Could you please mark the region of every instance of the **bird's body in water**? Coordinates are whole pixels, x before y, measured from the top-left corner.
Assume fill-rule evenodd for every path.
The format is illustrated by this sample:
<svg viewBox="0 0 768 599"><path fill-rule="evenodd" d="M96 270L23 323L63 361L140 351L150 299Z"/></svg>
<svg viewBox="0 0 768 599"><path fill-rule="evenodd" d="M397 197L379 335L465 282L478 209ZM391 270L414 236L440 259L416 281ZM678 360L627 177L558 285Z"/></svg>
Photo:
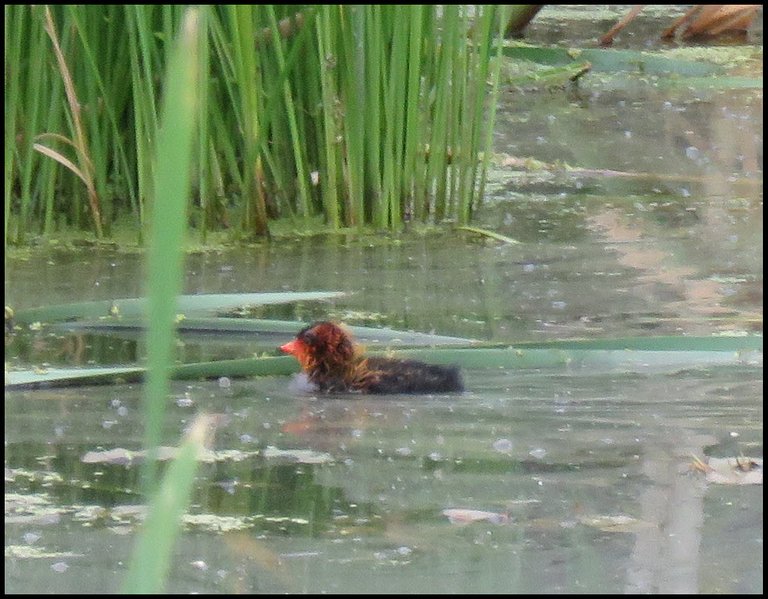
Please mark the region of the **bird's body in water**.
<svg viewBox="0 0 768 599"><path fill-rule="evenodd" d="M363 357L355 346L349 334L341 327L333 322L321 321L307 327L299 332L294 340L281 346L281 350L295 356L308 380L317 390L325 392L355 392L377 394L418 394L463 391L464 387L457 367L428 364L414 360L379 357Z"/></svg>

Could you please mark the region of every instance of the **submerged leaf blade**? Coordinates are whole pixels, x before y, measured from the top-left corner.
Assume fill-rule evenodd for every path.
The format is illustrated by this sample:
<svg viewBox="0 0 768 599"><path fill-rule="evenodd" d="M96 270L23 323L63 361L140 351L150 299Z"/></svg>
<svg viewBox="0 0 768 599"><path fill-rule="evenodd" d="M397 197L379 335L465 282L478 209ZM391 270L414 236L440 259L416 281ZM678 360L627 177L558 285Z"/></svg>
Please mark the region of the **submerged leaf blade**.
<svg viewBox="0 0 768 599"><path fill-rule="evenodd" d="M138 317L146 315L147 305L147 298L125 298L121 299L82 302L15 310L14 320L19 324L27 324L38 321L43 322L53 322L85 318L96 318L119 315L125 317ZM299 301L312 301L332 299L342 296L345 292L333 291L312 291L308 292L281 292L185 295L178 297L177 306L182 313L205 311L209 312L231 310L245 306L256 306L289 303Z"/></svg>

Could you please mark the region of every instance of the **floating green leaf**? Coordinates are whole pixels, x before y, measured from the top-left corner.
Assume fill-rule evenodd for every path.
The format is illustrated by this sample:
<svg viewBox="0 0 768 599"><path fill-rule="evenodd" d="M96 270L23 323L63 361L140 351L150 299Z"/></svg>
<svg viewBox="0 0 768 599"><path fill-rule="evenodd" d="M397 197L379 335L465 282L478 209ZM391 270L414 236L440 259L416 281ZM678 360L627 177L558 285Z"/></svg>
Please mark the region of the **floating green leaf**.
<svg viewBox="0 0 768 599"><path fill-rule="evenodd" d="M517 240L489 230L470 226L459 226L455 229L465 231L488 237L510 244L520 244L521 242Z"/></svg>
<svg viewBox="0 0 768 599"><path fill-rule="evenodd" d="M604 339L572 339L514 343L515 347L532 349L537 348L547 348L593 350L667 351L702 351L725 352L753 350L762 351L763 341L762 335L720 335L716 336L669 336L635 337Z"/></svg>
<svg viewBox="0 0 768 599"><path fill-rule="evenodd" d="M275 343L279 340L284 343L288 336L292 337L309 323L294 321L235 318L185 318L176 323L178 333L198 333L215 334L223 336L239 336L248 335L255 340L259 334L274 338ZM356 326L346 326L358 341L370 346L385 344L389 346L413 346L468 345L474 342L469 339L416 332L409 332L387 329ZM78 321L59 324L56 328L71 331L101 333L120 333L143 331L145 324L142 318L106 318L100 320Z"/></svg>
<svg viewBox="0 0 768 599"><path fill-rule="evenodd" d="M147 305L146 298L121 299L85 302L15 310L14 317L17 324L28 324L34 322L53 322L84 318L129 317L137 317L146 315ZM312 292L281 292L259 293L187 295L179 296L177 306L181 313L225 311L245 306L254 306L289 303L299 301L310 301L331 299L343 296L344 292L310 291Z"/></svg>
<svg viewBox="0 0 768 599"><path fill-rule="evenodd" d="M581 368L597 370L615 369L634 370L664 370L721 365L757 365L762 363L762 336L751 335L744 337L658 337L592 340L562 340L522 343L513 346L483 345L456 348L446 347L399 349L392 354L398 357L416 359L439 364L454 364L467 369ZM172 377L181 380L191 380L222 377L283 376L299 371L297 361L292 356L270 356L266 357L194 363L174 366ZM146 371L142 368L117 368L67 369L52 368L45 371L14 371L6 373L6 388L32 388L42 386L50 387L79 384L83 385L140 380ZM388 351L370 351L371 355L390 354Z"/></svg>
<svg viewBox="0 0 768 599"><path fill-rule="evenodd" d="M660 369L664 370L730 364L748 364L761 362L762 352L757 350L731 351L680 351L632 350L566 349L528 349L524 347L511 347L503 349L472 348L421 350L413 349L398 351L399 356L417 359L440 364L455 364L469 369L484 368L514 369L559 367L566 366L572 368L590 368L595 370L618 369L631 370Z"/></svg>
<svg viewBox="0 0 768 599"><path fill-rule="evenodd" d="M58 387L70 385L86 385L109 384L121 381L135 381L140 380L146 369L139 367L104 367L102 368L53 368L12 371L6 373L5 384L6 389L14 389L48 387Z"/></svg>

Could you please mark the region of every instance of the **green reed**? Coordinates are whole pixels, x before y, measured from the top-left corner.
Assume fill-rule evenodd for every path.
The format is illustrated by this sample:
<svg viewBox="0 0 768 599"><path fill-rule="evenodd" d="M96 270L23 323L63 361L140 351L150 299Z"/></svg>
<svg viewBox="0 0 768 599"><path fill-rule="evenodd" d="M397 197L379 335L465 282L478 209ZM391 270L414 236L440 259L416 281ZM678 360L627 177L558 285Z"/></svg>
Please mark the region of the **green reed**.
<svg viewBox="0 0 768 599"><path fill-rule="evenodd" d="M5 238L7 246L9 238L22 243L33 230L33 217L45 222L48 231L47 215L52 211L53 196L50 184L50 169L35 174L36 154L34 147L34 133L49 123L59 123L60 112L50 105L50 98L43 93L47 90L60 95L62 88L61 78L52 80L44 67L49 55L49 39L44 29L42 8L21 10L9 6L5 12L6 91L5 130ZM38 178L37 174L48 175Z"/></svg>
<svg viewBox="0 0 768 599"><path fill-rule="evenodd" d="M17 148L16 137L16 127L18 107L20 106L20 77L6 77L5 96L5 141L4 168L5 181L4 190L4 238L6 248L8 244L9 228L13 190L13 183L17 178L15 170L16 162L13 157ZM4 48L7 65L19 65L21 61L21 45L18 41L18 35L23 34L24 14L20 11L11 12L6 8L4 23ZM20 200L20 217L24 218L29 195L22 192ZM11 31L17 32L17 39L11 39Z"/></svg>
<svg viewBox="0 0 768 599"><path fill-rule="evenodd" d="M205 43L199 59L210 65L201 75L189 220L205 242L209 233L226 229L234 238L267 235L271 220L290 217L299 229L320 215L330 231L346 227L400 228L406 222L435 223L448 219L466 223L481 199L486 162L480 159L489 146L498 84L492 74L493 40L499 38L502 7L343 5L292 6L272 5L211 7ZM183 7L166 5L71 6L8 6L6 12L6 243L20 243L37 231L49 236L74 228L110 238L115 222L142 241L146 238L147 211L154 195L158 131L158 111L167 45L177 32Z"/></svg>
<svg viewBox="0 0 768 599"><path fill-rule="evenodd" d="M176 306L183 278L183 244L191 177L192 154L201 68L206 66L198 61L201 31L205 31L205 7L187 10L169 62L156 145L155 179L152 186L156 194L150 210L151 231L148 255L148 309L147 352L148 372L143 395L143 407L146 421L145 444L147 455L142 472L143 489L150 503L148 516L138 536L124 589L129 592L160 592L170 565L173 543L180 529L181 519L190 501L198 454L208 433L208 420L200 415L192 426L176 458L167 469L162 483L158 482L157 449L161 443L173 356Z"/></svg>

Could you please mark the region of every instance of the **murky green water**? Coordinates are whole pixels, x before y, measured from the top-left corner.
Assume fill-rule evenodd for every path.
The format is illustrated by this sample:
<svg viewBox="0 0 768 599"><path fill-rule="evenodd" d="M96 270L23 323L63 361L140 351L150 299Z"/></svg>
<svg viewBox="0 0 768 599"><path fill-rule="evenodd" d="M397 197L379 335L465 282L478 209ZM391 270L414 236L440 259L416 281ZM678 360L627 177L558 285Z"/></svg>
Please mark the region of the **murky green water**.
<svg viewBox="0 0 768 599"><path fill-rule="evenodd" d="M284 377L174 384L164 443L173 446L198 410L220 415L211 461L202 463L184 533L176 547L169 590L175 592L762 592L762 486L714 485L689 468L692 455L763 457L762 364L723 367L618 369L472 370L465 372L467 394L411 398L320 398L298 394ZM349 292L339 301L264 309L264 317L312 320L319 317L497 341L590 337L729 334L762 332L762 90L691 90L646 83L612 89L582 85L580 92L506 96L496 138L497 152L586 168L645 173L632 178L601 173L551 174L496 170L478 223L524 242L513 246L460 233L407 236L395 241L345 239L300 241L188 257L185 293L210 293L323 289ZM113 592L119 589L142 511L136 464L84 462L90 452L140 449L143 437L137 385L5 393L6 538L5 589L9 592ZM89 251L36 253L6 262L6 303L19 307L141 295L141 256ZM134 339L52 335L46 330L17 337L7 349L6 362L88 365L92 360L127 363L144 355ZM244 357L264 348L251 341L189 338L178 348L181 359Z"/></svg>

